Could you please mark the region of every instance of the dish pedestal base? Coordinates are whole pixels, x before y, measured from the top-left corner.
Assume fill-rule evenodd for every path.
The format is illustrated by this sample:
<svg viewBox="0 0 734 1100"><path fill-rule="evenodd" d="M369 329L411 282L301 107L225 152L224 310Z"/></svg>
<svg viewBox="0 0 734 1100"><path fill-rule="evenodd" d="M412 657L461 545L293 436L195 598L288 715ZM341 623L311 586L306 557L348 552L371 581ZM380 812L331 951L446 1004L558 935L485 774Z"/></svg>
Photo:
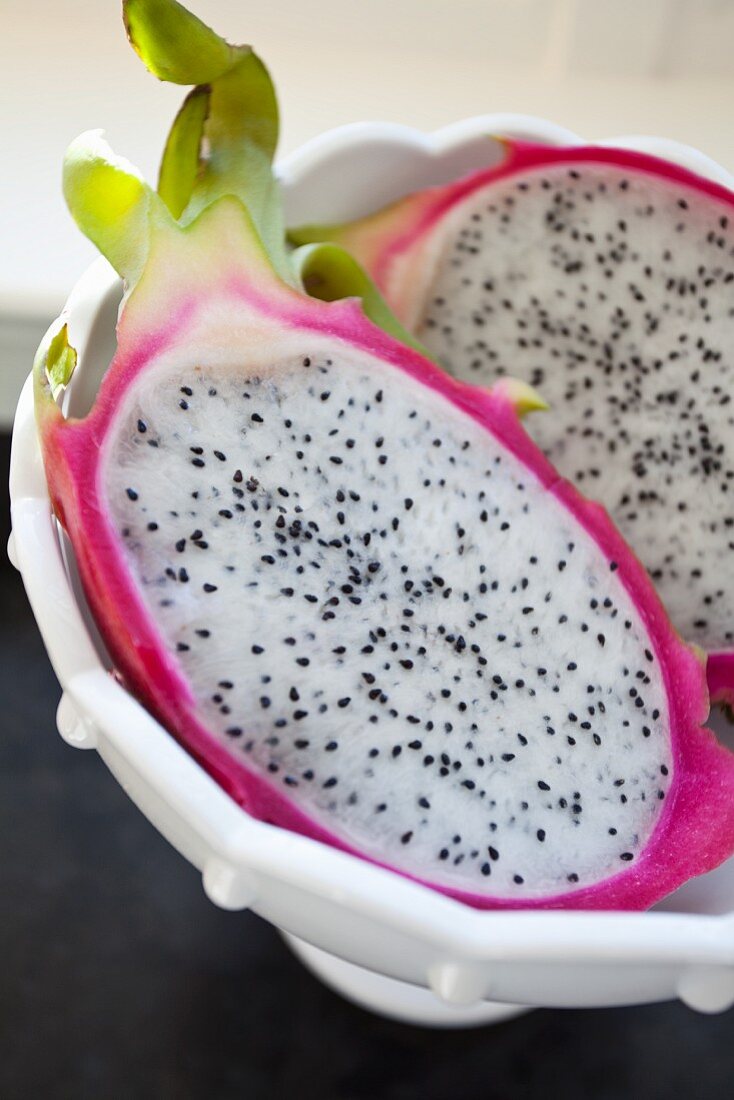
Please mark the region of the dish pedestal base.
<svg viewBox="0 0 734 1100"><path fill-rule="evenodd" d="M455 1006L448 1004L427 989L375 973L343 960L311 945L289 933L282 933L284 940L299 960L325 984L347 999L361 1007L379 1015L417 1026L440 1028L476 1027L505 1021L529 1011L529 1007L489 1002L468 1006Z"/></svg>

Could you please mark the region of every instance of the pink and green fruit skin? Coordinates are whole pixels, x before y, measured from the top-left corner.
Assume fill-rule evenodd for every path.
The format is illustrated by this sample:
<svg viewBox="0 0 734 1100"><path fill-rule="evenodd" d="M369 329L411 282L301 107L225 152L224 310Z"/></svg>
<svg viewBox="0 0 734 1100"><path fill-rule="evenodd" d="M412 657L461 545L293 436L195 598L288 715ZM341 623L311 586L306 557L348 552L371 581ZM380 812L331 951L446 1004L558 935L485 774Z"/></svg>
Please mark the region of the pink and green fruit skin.
<svg viewBox="0 0 734 1100"><path fill-rule="evenodd" d="M562 473L602 500L649 570L672 618L682 635L709 652L708 677L713 699L734 698L734 405L734 331L730 283L734 276L734 197L729 190L672 163L634 151L591 146L553 148L506 141L502 163L444 186L429 188L349 225L291 230L294 242L329 239L346 247L365 266L399 319L454 376L487 385L508 372L537 386L554 415L534 419L530 432ZM685 434L687 417L693 424L693 438Z"/></svg>

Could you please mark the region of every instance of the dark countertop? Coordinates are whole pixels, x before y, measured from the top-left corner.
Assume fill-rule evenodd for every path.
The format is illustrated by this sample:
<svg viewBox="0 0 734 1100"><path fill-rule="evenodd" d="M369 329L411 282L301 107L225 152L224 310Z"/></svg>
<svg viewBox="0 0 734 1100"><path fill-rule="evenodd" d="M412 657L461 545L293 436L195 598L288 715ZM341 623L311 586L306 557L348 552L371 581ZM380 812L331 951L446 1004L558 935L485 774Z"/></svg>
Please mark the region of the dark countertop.
<svg viewBox="0 0 734 1100"><path fill-rule="evenodd" d="M675 1004L620 1010L539 1011L493 1028L450 1032L423 1031L370 1016L323 988L291 955L272 928L249 913L224 913L206 901L198 874L156 832L128 800L95 753L71 752L56 735L54 715L60 692L44 652L19 579L6 560L7 498L1 511L0 620L2 727L0 754L0 1096L4 1100L117 1100L206 1098L210 1100L449 1100L616 1098L727 1100L734 1094L734 1012L706 1018ZM6 493L8 440L3 437L0 470Z"/></svg>

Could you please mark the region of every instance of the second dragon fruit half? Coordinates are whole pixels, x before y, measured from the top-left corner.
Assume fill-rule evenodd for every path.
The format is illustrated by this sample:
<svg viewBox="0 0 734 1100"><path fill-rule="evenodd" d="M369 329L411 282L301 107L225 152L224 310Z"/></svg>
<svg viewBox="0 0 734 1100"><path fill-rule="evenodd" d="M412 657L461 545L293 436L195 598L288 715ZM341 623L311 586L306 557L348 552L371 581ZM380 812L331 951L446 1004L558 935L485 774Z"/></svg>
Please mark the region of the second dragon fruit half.
<svg viewBox="0 0 734 1100"><path fill-rule="evenodd" d="M158 194L95 133L81 136L66 154L65 193L74 218L125 280L117 350L89 415L65 420L55 398L73 378L76 356L64 327L51 332L39 351L35 369L37 415L52 503L72 542L90 606L123 682L248 812L397 871L476 907L642 908L729 857L734 847L734 759L704 726L708 701L702 656L679 640L648 576L603 510L562 479L517 419L542 402L528 384L503 377L490 389L453 379L422 352L346 252L327 242L287 252L278 191L270 166L277 138L277 108L267 71L248 47L230 47L175 2L127 0L125 11L131 41L156 76L195 86L178 116L166 147ZM308 297L301 287L318 282L335 301Z"/></svg>
<svg viewBox="0 0 734 1100"><path fill-rule="evenodd" d="M734 194L671 163L641 153L608 147L550 147L505 141L502 163L449 184L413 194L353 224L292 230L293 241L336 239L363 263L402 322L453 376L484 385L510 374L540 388L554 415L536 418L529 431L561 473L603 502L648 569L679 632L710 652L709 683L714 697L734 699Z"/></svg>

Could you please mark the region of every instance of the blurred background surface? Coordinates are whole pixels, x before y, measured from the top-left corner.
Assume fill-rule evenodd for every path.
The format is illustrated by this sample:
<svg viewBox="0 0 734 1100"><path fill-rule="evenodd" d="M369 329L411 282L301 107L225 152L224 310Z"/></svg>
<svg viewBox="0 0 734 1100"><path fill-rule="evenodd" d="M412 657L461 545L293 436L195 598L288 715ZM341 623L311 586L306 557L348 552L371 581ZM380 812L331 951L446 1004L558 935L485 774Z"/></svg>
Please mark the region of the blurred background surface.
<svg viewBox="0 0 734 1100"><path fill-rule="evenodd" d="M380 119L432 129L466 116L498 111L515 111L545 116L592 139L632 133L656 134L693 144L728 167L734 167L734 128L730 123L734 92L734 0L368 0L191 0L192 9L235 41L252 41L269 65L279 91L283 122L282 152L287 152L322 130L350 121ZM120 25L119 0L0 0L0 137L4 169L0 175L0 204L4 213L0 261L0 418L8 425L18 391L39 337L94 253L65 211L60 188L60 168L65 145L82 130L103 126L113 145L154 179L162 141L183 93L170 85L155 86L127 44Z"/></svg>

